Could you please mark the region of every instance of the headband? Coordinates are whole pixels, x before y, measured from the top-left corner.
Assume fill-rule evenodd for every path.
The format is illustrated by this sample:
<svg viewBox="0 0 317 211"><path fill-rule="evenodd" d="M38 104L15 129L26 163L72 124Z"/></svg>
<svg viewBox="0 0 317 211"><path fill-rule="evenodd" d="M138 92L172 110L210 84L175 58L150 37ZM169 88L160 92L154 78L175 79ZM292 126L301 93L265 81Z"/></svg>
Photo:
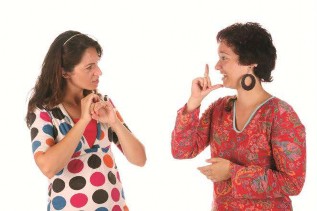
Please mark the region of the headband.
<svg viewBox="0 0 317 211"><path fill-rule="evenodd" d="M78 33L80 34L76 34L67 39L63 44L64 47L71 39L72 39L77 36L82 35L84 34Z"/></svg>

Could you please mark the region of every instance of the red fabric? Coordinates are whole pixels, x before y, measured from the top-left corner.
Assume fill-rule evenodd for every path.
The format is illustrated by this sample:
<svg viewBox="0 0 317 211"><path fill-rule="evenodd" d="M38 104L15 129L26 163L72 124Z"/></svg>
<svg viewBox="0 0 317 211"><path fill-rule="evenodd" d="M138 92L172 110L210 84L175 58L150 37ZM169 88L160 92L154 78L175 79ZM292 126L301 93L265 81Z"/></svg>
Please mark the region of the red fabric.
<svg viewBox="0 0 317 211"><path fill-rule="evenodd" d="M305 128L299 119L292 107L285 102L277 98L272 98L262 105L254 114L248 123L242 131L238 131L234 129L233 117L233 109L229 112L224 110L230 97L221 98L214 103L199 117L199 108L190 113L186 113L186 105L178 111L175 127L172 133L172 139L171 144L173 156L178 159L194 158L208 146L210 146L211 152L211 157L221 157L231 161L231 178L225 181L218 182L214 183L214 195L213 210L226 210L292 210L290 196L299 194L304 184L305 179L306 157L306 147L305 143L306 139Z"/></svg>
<svg viewBox="0 0 317 211"><path fill-rule="evenodd" d="M90 148L92 147L96 139L97 133L97 121L93 119L88 123L88 125L86 127L84 132L83 135L85 138ZM74 123L77 123L79 119L73 119Z"/></svg>

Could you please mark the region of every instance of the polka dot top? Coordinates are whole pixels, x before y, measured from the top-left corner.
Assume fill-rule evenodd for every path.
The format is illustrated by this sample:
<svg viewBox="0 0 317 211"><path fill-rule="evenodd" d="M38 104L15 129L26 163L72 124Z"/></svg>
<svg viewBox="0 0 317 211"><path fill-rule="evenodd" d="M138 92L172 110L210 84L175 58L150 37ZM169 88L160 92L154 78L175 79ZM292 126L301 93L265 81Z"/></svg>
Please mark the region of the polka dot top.
<svg viewBox="0 0 317 211"><path fill-rule="evenodd" d="M47 211L60 210L111 211L129 211L125 202L125 198L119 174L111 148L111 142L118 146L121 151L122 151L117 135L111 129L104 124L97 122L96 126L97 136L91 147L83 135L72 157L64 168L49 180ZM74 125L74 123L61 104L50 110L36 108L32 116L32 123L30 128L33 153L35 157L41 153L46 151L51 147L61 141L67 133ZM116 109L116 114L126 127L118 111Z"/></svg>

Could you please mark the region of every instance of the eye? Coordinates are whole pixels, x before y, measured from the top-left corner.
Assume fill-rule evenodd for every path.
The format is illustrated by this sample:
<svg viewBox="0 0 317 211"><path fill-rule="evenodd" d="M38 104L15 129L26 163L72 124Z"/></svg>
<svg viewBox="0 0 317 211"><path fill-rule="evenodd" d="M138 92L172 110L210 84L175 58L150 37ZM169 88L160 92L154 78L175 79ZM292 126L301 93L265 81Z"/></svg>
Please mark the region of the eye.
<svg viewBox="0 0 317 211"><path fill-rule="evenodd" d="M220 60L226 60L226 57L224 56L220 56Z"/></svg>
<svg viewBox="0 0 317 211"><path fill-rule="evenodd" d="M93 65L90 65L85 68L90 71L91 70L93 69Z"/></svg>

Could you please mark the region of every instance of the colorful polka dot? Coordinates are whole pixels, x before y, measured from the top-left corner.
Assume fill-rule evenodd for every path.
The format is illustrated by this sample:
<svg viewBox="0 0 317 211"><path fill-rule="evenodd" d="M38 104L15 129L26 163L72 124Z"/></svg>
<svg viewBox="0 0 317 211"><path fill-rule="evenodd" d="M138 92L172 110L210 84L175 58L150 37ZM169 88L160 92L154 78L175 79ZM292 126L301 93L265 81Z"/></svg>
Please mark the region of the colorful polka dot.
<svg viewBox="0 0 317 211"><path fill-rule="evenodd" d="M97 190L93 193L92 198L95 203L100 204L104 203L108 200L108 196L109 197L107 192L105 190L101 189L98 189L100 190Z"/></svg>
<svg viewBox="0 0 317 211"><path fill-rule="evenodd" d="M117 188L113 188L111 192L111 196L114 202L115 200L115 202L119 201L120 197L120 193L118 189Z"/></svg>
<svg viewBox="0 0 317 211"><path fill-rule="evenodd" d="M109 180L111 184L115 185L116 183L116 176L110 171L108 174L108 180Z"/></svg>
<svg viewBox="0 0 317 211"><path fill-rule="evenodd" d="M66 201L64 197L60 196L55 196L57 197L54 197L52 201L52 206L53 204L54 209L58 210L62 210L66 205Z"/></svg>
<svg viewBox="0 0 317 211"><path fill-rule="evenodd" d="M55 145L55 141L51 138L49 138L46 140L46 144L49 146L51 146Z"/></svg>
<svg viewBox="0 0 317 211"><path fill-rule="evenodd" d="M104 184L105 182L105 176L100 172L96 172L92 174L90 178L90 181L92 185L96 186L100 186Z"/></svg>
<svg viewBox="0 0 317 211"><path fill-rule="evenodd" d="M40 114L40 118L45 121L47 122L51 122L51 118L47 112L41 112Z"/></svg>
<svg viewBox="0 0 317 211"><path fill-rule="evenodd" d="M44 125L42 129L44 133L45 133L53 137L54 133L54 130L52 125L46 124L48 125Z"/></svg>
<svg viewBox="0 0 317 211"><path fill-rule="evenodd" d="M33 141L32 144L32 149L33 153L36 151L39 146L41 146L41 142L39 141Z"/></svg>
<svg viewBox="0 0 317 211"><path fill-rule="evenodd" d="M38 132L39 132L37 128L31 128L30 132L31 134L31 141L37 136Z"/></svg>
<svg viewBox="0 0 317 211"><path fill-rule="evenodd" d="M110 168L112 168L114 164L112 157L108 154L105 154L103 158L103 160L106 166Z"/></svg>
<svg viewBox="0 0 317 211"><path fill-rule="evenodd" d="M122 211L122 210L119 205L115 205L112 209L112 211Z"/></svg>
<svg viewBox="0 0 317 211"><path fill-rule="evenodd" d="M66 135L67 132L71 129L71 125L67 124L69 123L64 122L60 124L59 127L60 132L64 135Z"/></svg>
<svg viewBox="0 0 317 211"><path fill-rule="evenodd" d="M80 176L75 176L77 177L73 177L69 182L70 189L71 187L74 190L79 190L85 187L86 185L86 179L84 177Z"/></svg>
<svg viewBox="0 0 317 211"><path fill-rule="evenodd" d="M74 173L78 173L83 169L84 165L82 161L78 159L73 159L75 160L71 160L68 164L67 167L69 172Z"/></svg>
<svg viewBox="0 0 317 211"><path fill-rule="evenodd" d="M101 208L98 208L94 211L108 211L108 209L104 207L99 207Z"/></svg>
<svg viewBox="0 0 317 211"><path fill-rule="evenodd" d="M100 157L94 154L93 154L89 157L88 162L88 166L93 169L99 168L101 164L101 161Z"/></svg>
<svg viewBox="0 0 317 211"><path fill-rule="evenodd" d="M62 180L58 178L54 180L52 186L52 188L55 193L58 193L64 190L65 186L65 182Z"/></svg>
<svg viewBox="0 0 317 211"><path fill-rule="evenodd" d="M71 205L77 208L80 208L86 205L88 201L88 197L84 194L83 193L79 193L74 195L73 195L70 200Z"/></svg>

